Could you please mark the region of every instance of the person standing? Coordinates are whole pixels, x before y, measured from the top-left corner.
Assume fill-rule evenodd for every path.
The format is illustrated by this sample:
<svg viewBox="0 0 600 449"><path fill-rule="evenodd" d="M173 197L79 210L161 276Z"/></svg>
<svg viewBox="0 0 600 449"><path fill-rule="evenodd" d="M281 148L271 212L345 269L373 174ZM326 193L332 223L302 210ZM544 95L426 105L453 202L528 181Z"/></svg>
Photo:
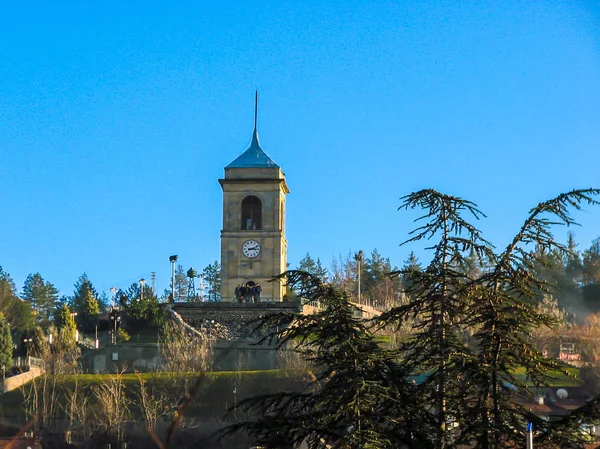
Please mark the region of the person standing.
<svg viewBox="0 0 600 449"><path fill-rule="evenodd" d="M240 287L239 292L239 301L241 302L245 302L246 297L247 293L247 289L246 285L244 285Z"/></svg>
<svg viewBox="0 0 600 449"><path fill-rule="evenodd" d="M261 298L262 289L259 283L258 282L255 286L254 291L254 295L255 301L256 303L260 302Z"/></svg>

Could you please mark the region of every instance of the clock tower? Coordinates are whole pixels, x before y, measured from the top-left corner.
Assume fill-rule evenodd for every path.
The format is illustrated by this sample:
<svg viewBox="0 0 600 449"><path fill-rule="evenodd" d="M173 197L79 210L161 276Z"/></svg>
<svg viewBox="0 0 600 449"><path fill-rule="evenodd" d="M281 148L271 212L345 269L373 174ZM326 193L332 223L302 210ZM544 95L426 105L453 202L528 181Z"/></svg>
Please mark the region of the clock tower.
<svg viewBox="0 0 600 449"><path fill-rule="evenodd" d="M236 301L235 290L238 285L259 283L262 289L261 301L270 302L282 302L285 288L281 282L267 282L272 278L286 271L287 243L285 236L285 200L289 191L283 171L260 147L257 130L257 96L256 94L254 129L250 147L231 163L225 167L224 179L219 180L223 193L223 228L221 232L221 301Z"/></svg>

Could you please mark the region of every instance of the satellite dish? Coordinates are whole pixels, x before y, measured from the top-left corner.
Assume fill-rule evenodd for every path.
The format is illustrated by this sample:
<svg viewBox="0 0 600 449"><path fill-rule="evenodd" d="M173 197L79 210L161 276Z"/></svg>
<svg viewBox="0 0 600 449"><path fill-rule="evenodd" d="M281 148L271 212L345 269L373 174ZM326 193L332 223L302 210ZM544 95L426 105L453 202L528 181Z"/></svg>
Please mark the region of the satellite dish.
<svg viewBox="0 0 600 449"><path fill-rule="evenodd" d="M566 399L568 397L568 393L567 390L560 388L562 389L558 389L556 393L557 397L562 400Z"/></svg>

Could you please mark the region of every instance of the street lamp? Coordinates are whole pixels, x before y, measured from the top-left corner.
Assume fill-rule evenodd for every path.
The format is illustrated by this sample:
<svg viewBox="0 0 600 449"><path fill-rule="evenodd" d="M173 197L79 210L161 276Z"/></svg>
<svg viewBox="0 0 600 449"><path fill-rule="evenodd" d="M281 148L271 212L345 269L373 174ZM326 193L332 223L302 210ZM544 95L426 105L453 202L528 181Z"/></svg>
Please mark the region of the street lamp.
<svg viewBox="0 0 600 449"><path fill-rule="evenodd" d="M172 273L171 294L171 302L174 302L175 286L174 282L175 280L175 264L178 260L178 256L177 255L173 255L169 257L169 260L172 265Z"/></svg>
<svg viewBox="0 0 600 449"><path fill-rule="evenodd" d="M29 337L27 337L23 339L23 341L25 348L25 356L28 357L29 355L30 349L29 345L33 342L33 338Z"/></svg>
<svg viewBox="0 0 600 449"><path fill-rule="evenodd" d="M113 287L110 288L111 294L112 292L113 308L116 306L116 298L117 288L113 286Z"/></svg>
<svg viewBox="0 0 600 449"><path fill-rule="evenodd" d="M355 259L357 262L358 285L358 302L360 305L361 301L361 264L363 260L363 252L361 249L359 252L355 254Z"/></svg>
<svg viewBox="0 0 600 449"><path fill-rule="evenodd" d="M112 340L113 344L116 344L117 338L117 332L118 322L120 322L121 318L119 315L119 311L116 308L112 310L110 314L110 318L113 323L113 336Z"/></svg>
<svg viewBox="0 0 600 449"><path fill-rule="evenodd" d="M140 286L141 296L141 300L143 303L143 293L144 291L145 279L143 278L139 280Z"/></svg>

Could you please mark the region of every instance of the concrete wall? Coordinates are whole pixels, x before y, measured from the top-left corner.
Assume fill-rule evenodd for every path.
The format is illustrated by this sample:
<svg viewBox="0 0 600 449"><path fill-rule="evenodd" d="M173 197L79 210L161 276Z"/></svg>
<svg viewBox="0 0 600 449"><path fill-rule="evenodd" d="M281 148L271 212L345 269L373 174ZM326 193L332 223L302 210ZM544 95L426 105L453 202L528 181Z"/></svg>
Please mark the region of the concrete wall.
<svg viewBox="0 0 600 449"><path fill-rule="evenodd" d="M208 339L213 341L214 370L220 371L243 370L263 370L276 368L276 351L274 346L256 343L267 334L253 332L256 326L252 322L268 314L302 312L302 306L298 303L270 303L248 304L224 303L175 303L170 307L189 325L197 330ZM128 343L107 346L95 351L85 353L83 365L85 371L91 373L113 372L120 370L145 372L160 369L163 363L158 344Z"/></svg>
<svg viewBox="0 0 600 449"><path fill-rule="evenodd" d="M159 344L130 344L124 343L117 345L104 347L96 351L89 352L84 356L82 364L85 372L90 373L113 373L122 371L129 372L139 371L148 372L160 370L163 364L163 360L160 353ZM266 345L257 345L255 341L225 341L221 340L215 342L213 348L213 371L259 370L276 369L276 351L274 347Z"/></svg>
<svg viewBox="0 0 600 449"><path fill-rule="evenodd" d="M31 367L29 371L5 379L4 382L3 390L5 393L16 389L20 387L26 383L41 375L43 371L37 367Z"/></svg>

